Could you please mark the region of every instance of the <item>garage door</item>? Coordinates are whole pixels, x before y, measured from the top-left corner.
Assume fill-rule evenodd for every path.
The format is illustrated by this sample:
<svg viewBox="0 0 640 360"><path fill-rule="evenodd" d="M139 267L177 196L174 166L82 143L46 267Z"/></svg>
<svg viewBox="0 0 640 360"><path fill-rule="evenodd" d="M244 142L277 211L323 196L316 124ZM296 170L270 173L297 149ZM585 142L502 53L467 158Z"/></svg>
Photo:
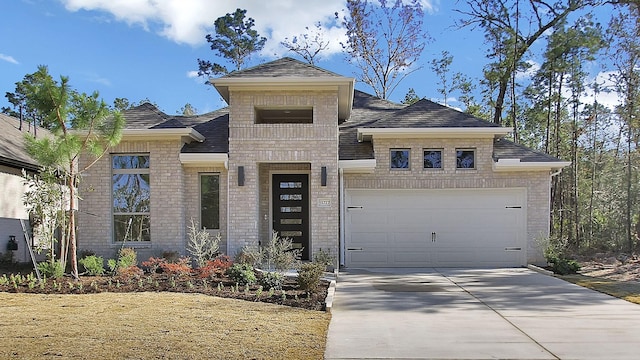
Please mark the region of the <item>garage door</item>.
<svg viewBox="0 0 640 360"><path fill-rule="evenodd" d="M466 189L444 190L358 190L352 189L345 192L346 217L345 226L346 267L508 267L526 265L526 198L524 189Z"/></svg>

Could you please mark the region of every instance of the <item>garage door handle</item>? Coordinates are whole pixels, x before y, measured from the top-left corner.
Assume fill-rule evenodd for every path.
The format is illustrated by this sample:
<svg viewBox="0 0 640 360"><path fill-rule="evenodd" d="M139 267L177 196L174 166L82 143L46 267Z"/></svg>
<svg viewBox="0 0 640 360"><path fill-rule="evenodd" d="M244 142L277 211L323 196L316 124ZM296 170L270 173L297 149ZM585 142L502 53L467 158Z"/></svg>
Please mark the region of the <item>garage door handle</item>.
<svg viewBox="0 0 640 360"><path fill-rule="evenodd" d="M349 248L346 250L351 251L363 251L363 248Z"/></svg>
<svg viewBox="0 0 640 360"><path fill-rule="evenodd" d="M436 232L432 232L431 236L431 240L432 242L436 242L437 238Z"/></svg>
<svg viewBox="0 0 640 360"><path fill-rule="evenodd" d="M348 206L347 208L348 210L355 209L363 209L363 206Z"/></svg>
<svg viewBox="0 0 640 360"><path fill-rule="evenodd" d="M509 247L505 248L505 251L520 251L523 249L520 247Z"/></svg>

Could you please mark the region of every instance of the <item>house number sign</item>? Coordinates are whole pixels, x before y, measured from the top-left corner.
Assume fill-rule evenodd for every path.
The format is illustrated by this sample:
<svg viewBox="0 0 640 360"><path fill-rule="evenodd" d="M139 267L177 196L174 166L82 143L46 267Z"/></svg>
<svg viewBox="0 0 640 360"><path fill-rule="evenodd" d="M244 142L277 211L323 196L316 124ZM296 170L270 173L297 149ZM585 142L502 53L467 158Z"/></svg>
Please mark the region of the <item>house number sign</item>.
<svg viewBox="0 0 640 360"><path fill-rule="evenodd" d="M319 199L318 200L318 206L321 207L331 207L331 199L325 198L321 198Z"/></svg>

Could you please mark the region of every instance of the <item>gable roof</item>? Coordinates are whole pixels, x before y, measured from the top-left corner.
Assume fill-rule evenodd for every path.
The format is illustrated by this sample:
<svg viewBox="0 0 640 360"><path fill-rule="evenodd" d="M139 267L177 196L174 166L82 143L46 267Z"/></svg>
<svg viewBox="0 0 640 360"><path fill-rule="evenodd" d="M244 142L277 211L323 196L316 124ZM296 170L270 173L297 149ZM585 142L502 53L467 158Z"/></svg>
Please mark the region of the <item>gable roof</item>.
<svg viewBox="0 0 640 360"><path fill-rule="evenodd" d="M338 92L338 118L342 120L349 118L352 107L355 79L342 76L327 70L287 57L242 70L236 71L221 77L209 79L209 83L214 86L225 101L229 103L231 90L247 90L256 91L279 90L316 90L327 89Z"/></svg>
<svg viewBox="0 0 640 360"><path fill-rule="evenodd" d="M480 119L468 114L436 103L426 99L422 99L417 102L404 108L387 115L373 123L367 127L382 128L447 128L454 127L458 128L487 127L501 127L500 125Z"/></svg>
<svg viewBox="0 0 640 360"><path fill-rule="evenodd" d="M20 169L22 168L33 171L39 170L40 166L37 161L30 156L26 149L26 142L24 137L29 128L33 129L33 125L29 125L25 120L22 125L24 130L20 130L20 120L4 114L0 114L0 164ZM36 136L48 135L48 131L38 126Z"/></svg>
<svg viewBox="0 0 640 360"><path fill-rule="evenodd" d="M285 57L271 62L265 63L249 68L232 72L219 79L232 78L260 78L298 77L319 78L344 78L343 76L330 71L300 61L289 57Z"/></svg>

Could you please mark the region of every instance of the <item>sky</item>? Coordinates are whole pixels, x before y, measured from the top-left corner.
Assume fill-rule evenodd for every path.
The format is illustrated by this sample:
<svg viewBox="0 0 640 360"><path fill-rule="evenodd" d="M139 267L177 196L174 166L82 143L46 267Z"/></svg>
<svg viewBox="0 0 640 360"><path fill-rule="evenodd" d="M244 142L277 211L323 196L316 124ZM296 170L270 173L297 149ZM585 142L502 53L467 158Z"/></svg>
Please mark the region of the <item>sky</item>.
<svg viewBox="0 0 640 360"><path fill-rule="evenodd" d="M324 57L315 65L349 77L355 77L355 68L347 63L340 44L345 38L344 30L336 19L334 13L344 14L345 0L272 0L268 1L238 0L1 0L0 7L3 18L0 29L0 106L9 106L3 93L15 91L15 82L21 81L25 75L35 72L39 65L46 65L53 77L68 76L71 84L78 91L89 93L97 90L106 102L111 104L115 98L126 98L133 102L149 99L167 114L177 114L187 102L200 113L216 110L226 105L214 88L205 84L205 79L197 76L197 58L221 62L206 42L205 35L212 32L215 19L239 8L247 9L247 17L255 18L255 29L268 39L264 49L250 60L252 66L286 56L298 57L280 45L282 41L303 33L320 21L329 41L329 49L322 53ZM421 97L439 100L437 80L430 67L430 60L440 58L444 49L454 56L451 71L459 71L477 82L482 76L482 68L487 62L483 35L481 29L457 28L454 21L462 16L454 10L464 5L464 1L444 0L420 0L425 11L424 26L431 39L427 44L414 72L401 82L389 99L400 103L410 87ZM373 94L373 89L356 82L356 89ZM455 98L448 101L451 106L460 106ZM594 69L594 77L602 70ZM531 59L532 65L536 65L536 59Z"/></svg>

